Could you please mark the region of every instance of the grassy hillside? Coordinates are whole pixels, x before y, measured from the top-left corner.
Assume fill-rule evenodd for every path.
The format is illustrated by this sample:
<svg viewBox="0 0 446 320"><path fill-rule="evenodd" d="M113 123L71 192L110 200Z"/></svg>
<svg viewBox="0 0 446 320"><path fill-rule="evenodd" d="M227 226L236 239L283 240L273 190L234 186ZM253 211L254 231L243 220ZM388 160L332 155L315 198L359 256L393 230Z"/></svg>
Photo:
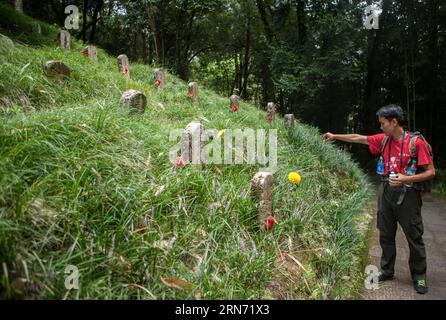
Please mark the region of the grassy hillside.
<svg viewBox="0 0 446 320"><path fill-rule="evenodd" d="M324 144L317 129L302 124L288 131L279 117L271 127L266 121L266 114L254 106L242 102L239 112L229 113L228 97L220 97L200 84L200 101L194 105L187 96L187 84L168 74L165 89L159 92L152 81L153 67L131 63L129 82L118 71L116 58L99 49L99 61L94 63L81 55L82 45L74 41L71 51L63 51L51 42L58 30L41 23L44 34L31 36L25 27L33 24L31 19L0 5L0 32L15 40L13 48L1 37L0 53L0 297L5 298L132 299L189 299L350 298L362 289L361 258L365 245L363 232L357 231L368 196L369 185L361 171L347 154L330 144ZM278 170L275 174L273 213L279 222L272 231L259 230L256 220L256 204L250 197L251 180L260 165L205 165L201 168L192 166L174 172L168 156L171 145L169 134L172 129L184 128L192 121L200 121L207 128L223 129L234 128L277 128L279 133ZM148 96L148 109L144 115L133 115L118 104L122 92L130 88L142 91ZM60 85L44 77L41 64L48 60L62 60L72 69L72 78ZM64 284L67 265L75 265L79 271L79 290L66 291ZM170 288L160 278L169 276L181 278L192 285L191 291ZM287 177L289 171L298 171L302 177L301 186L291 191ZM255 243L257 254L253 260L251 240Z"/></svg>

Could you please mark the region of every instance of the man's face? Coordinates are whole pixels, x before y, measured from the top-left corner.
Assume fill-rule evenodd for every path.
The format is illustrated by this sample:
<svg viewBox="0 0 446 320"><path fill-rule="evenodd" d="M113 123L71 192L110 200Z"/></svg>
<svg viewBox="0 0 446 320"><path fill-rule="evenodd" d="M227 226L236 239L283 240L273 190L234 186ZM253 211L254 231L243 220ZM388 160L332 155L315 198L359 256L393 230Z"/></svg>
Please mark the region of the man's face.
<svg viewBox="0 0 446 320"><path fill-rule="evenodd" d="M395 129L398 125L398 121L395 119L390 120L390 121L383 117L379 117L380 127L384 134L389 135L391 135Z"/></svg>

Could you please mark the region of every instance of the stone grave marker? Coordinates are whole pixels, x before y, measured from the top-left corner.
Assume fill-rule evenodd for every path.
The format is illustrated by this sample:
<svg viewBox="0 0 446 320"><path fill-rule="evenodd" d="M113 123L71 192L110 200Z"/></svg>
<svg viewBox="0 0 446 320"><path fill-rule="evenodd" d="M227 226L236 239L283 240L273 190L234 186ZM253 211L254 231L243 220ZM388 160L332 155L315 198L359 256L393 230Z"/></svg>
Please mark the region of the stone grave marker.
<svg viewBox="0 0 446 320"><path fill-rule="evenodd" d="M181 156L186 164L201 164L201 152L204 145L204 127L201 123L193 122L188 124L182 135L181 146Z"/></svg>
<svg viewBox="0 0 446 320"><path fill-rule="evenodd" d="M38 23L33 23L32 28L34 33L38 34L42 34L41 25Z"/></svg>
<svg viewBox="0 0 446 320"><path fill-rule="evenodd" d="M14 0L14 6L16 11L23 12L23 0Z"/></svg>
<svg viewBox="0 0 446 320"><path fill-rule="evenodd" d="M83 53L84 56L89 58L89 59L93 61L97 61L97 50L95 46L89 45L85 47L82 53Z"/></svg>
<svg viewBox="0 0 446 320"><path fill-rule="evenodd" d="M163 89L165 81L164 72L159 68L158 68L154 70L154 76L155 84L159 89Z"/></svg>
<svg viewBox="0 0 446 320"><path fill-rule="evenodd" d="M273 102L269 102L267 105L267 119L268 123L272 123L273 122L275 117L276 107L274 103Z"/></svg>
<svg viewBox="0 0 446 320"><path fill-rule="evenodd" d="M0 34L0 42L1 46L7 49L8 50L10 50L14 49L15 46L13 41L8 37L4 35Z"/></svg>
<svg viewBox="0 0 446 320"><path fill-rule="evenodd" d="M188 96L195 100L198 98L198 84L195 82L190 82L188 86Z"/></svg>
<svg viewBox="0 0 446 320"><path fill-rule="evenodd" d="M231 112L234 112L238 110L239 108L240 99L239 96L235 95L232 95L230 98L230 104Z"/></svg>
<svg viewBox="0 0 446 320"><path fill-rule="evenodd" d="M285 128L293 128L295 124L295 119L294 114L287 114L284 116L285 122Z"/></svg>
<svg viewBox="0 0 446 320"><path fill-rule="evenodd" d="M71 48L71 36L69 32L65 30L61 30L59 35L60 43L61 48L66 50L70 50Z"/></svg>
<svg viewBox="0 0 446 320"><path fill-rule="evenodd" d="M121 105L132 110L133 112L140 113L144 113L147 105L147 98L143 93L136 90L131 89L126 91L122 94L120 101Z"/></svg>
<svg viewBox="0 0 446 320"><path fill-rule="evenodd" d="M272 173L268 172L259 172L255 174L252 180L252 195L253 199L259 203L258 208L258 220L261 225L265 224L267 218L272 212L272 194L273 180Z"/></svg>
<svg viewBox="0 0 446 320"><path fill-rule="evenodd" d="M59 80L64 80L70 78L71 74L71 71L68 66L66 66L62 61L58 61L50 60L52 61L47 61L44 65L44 70L47 77Z"/></svg>
<svg viewBox="0 0 446 320"><path fill-rule="evenodd" d="M128 57L124 54L120 55L119 55L117 59L118 59L118 67L120 72L130 79L130 72L129 61Z"/></svg>

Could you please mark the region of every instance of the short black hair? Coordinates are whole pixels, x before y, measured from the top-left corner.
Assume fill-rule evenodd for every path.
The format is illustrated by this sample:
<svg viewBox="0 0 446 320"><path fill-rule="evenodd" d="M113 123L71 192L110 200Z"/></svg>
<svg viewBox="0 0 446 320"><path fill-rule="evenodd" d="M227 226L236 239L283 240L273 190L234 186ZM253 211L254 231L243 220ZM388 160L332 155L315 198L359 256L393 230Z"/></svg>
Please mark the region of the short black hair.
<svg viewBox="0 0 446 320"><path fill-rule="evenodd" d="M405 118L403 109L398 105L394 104L390 104L382 107L378 110L376 114L378 117L382 117L390 121L393 119L397 120L400 126L404 125L405 121Z"/></svg>

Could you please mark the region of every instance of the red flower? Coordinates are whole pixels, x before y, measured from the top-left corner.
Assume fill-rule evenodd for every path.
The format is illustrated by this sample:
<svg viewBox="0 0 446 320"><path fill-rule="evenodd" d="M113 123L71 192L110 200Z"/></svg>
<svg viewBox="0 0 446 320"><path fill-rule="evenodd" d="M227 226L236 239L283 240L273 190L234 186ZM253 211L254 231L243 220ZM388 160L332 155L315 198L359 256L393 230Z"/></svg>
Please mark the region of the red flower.
<svg viewBox="0 0 446 320"><path fill-rule="evenodd" d="M194 93L192 92L190 92L188 93L189 97L194 97Z"/></svg>
<svg viewBox="0 0 446 320"><path fill-rule="evenodd" d="M266 218L266 222L265 224L267 229L272 229L274 225L277 221L273 216L268 216L267 220Z"/></svg>
<svg viewBox="0 0 446 320"><path fill-rule="evenodd" d="M273 119L272 115L268 115L267 118L268 123L270 123L271 124L273 120Z"/></svg>
<svg viewBox="0 0 446 320"><path fill-rule="evenodd" d="M129 70L128 71L128 67L122 67L122 73L124 74L128 74Z"/></svg>
<svg viewBox="0 0 446 320"><path fill-rule="evenodd" d="M161 81L160 80L156 80L155 83L155 85L159 87L161 85Z"/></svg>
<svg viewBox="0 0 446 320"><path fill-rule="evenodd" d="M232 105L231 107L231 111L234 112L238 110L240 108L236 105Z"/></svg>
<svg viewBox="0 0 446 320"><path fill-rule="evenodd" d="M176 159L175 164L176 166L181 168L185 167L185 162L182 158L178 156Z"/></svg>
<svg viewBox="0 0 446 320"><path fill-rule="evenodd" d="M84 49L82 52L83 56L87 57L88 55L88 49Z"/></svg>

